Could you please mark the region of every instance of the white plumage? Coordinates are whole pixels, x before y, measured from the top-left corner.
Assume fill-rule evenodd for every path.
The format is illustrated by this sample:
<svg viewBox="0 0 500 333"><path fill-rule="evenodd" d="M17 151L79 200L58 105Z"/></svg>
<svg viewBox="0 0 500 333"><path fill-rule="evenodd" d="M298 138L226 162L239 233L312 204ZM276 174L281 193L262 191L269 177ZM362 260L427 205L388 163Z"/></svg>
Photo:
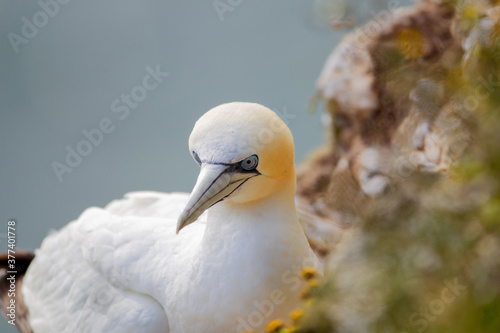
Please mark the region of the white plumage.
<svg viewBox="0 0 500 333"><path fill-rule="evenodd" d="M241 332L247 330L262 331L268 321L277 318L285 319L299 304L298 293L301 283L297 273L304 266L319 266L298 221L294 205L295 173L293 162L293 143L290 132L273 112L258 104L244 103L228 103L212 109L197 122L190 138L190 150L201 165L200 175L191 195L180 193L135 192L126 195L124 199L111 202L105 209L90 207L76 220L46 238L29 268L24 280L23 291L30 314L30 321L35 333L54 332ZM259 135L265 132L272 135L260 140Z"/></svg>

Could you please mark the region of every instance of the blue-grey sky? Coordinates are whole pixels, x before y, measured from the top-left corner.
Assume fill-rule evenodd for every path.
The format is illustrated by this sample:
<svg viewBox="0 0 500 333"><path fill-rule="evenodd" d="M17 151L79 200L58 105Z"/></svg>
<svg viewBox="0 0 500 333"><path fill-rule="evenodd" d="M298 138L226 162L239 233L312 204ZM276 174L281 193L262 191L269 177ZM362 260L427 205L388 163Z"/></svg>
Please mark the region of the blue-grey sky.
<svg viewBox="0 0 500 333"><path fill-rule="evenodd" d="M314 114L308 113L307 106L315 91L314 84L326 58L343 34L324 25L325 15L315 15L315 8L324 12L328 1L264 0L169 1L155 0L134 1L130 0L64 0L16 1L0 0L0 242L1 252L6 250L7 220L17 220L17 247L36 249L50 230L58 229L77 217L86 208L93 205L102 206L127 192L139 190L172 191L190 191L197 177L198 167L189 155L187 140L195 121L207 110L221 103L233 101L249 101L263 104L283 115L295 137L297 163L324 141L320 120L321 108ZM367 1L359 1L357 9L363 18L371 16ZM16 332L2 320L0 332ZM378 1L381 10L391 1Z"/></svg>

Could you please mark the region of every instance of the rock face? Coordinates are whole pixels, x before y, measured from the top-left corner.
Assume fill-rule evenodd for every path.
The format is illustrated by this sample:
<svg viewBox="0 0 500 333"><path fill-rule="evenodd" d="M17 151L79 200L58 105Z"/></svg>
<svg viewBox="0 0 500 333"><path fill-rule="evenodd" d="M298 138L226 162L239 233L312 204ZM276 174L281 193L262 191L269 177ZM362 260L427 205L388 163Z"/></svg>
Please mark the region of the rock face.
<svg viewBox="0 0 500 333"><path fill-rule="evenodd" d="M460 63L463 53L459 42L451 32L455 19L454 6L425 1L412 8L392 12L387 10L376 13L372 21L352 32L336 47L327 60L317 82L318 95L324 100L331 121L328 128L329 142L310 156L298 170L298 188L299 206L304 214L303 218L311 236L322 249L321 254L326 254L345 229L358 219L363 210L373 197L377 197L418 170L429 172L445 172L453 163L469 139L459 118L464 111L454 96L454 87L448 83L453 79L453 69ZM328 238L314 228L315 223L322 230L331 224Z"/></svg>
<svg viewBox="0 0 500 333"><path fill-rule="evenodd" d="M500 259L500 117L500 8L497 1L475 0L420 1L413 8L376 15L373 20L347 36L329 57L317 82L318 94L324 101L331 120L328 125L329 141L302 164L298 173L298 204L307 234L326 265L326 277L305 313L299 332L423 332L432 333L471 332L496 333L500 331Z"/></svg>

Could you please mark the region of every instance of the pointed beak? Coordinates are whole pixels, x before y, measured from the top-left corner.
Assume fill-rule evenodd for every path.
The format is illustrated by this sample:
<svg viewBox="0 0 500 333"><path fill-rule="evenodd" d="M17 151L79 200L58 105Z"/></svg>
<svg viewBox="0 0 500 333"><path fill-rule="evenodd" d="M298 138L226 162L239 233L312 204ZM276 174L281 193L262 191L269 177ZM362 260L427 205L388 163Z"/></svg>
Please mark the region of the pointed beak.
<svg viewBox="0 0 500 333"><path fill-rule="evenodd" d="M196 183L192 191L187 204L179 218L177 226L177 234L183 228L192 223L206 210L217 203L225 199L243 184L248 179L256 175L255 173L242 173L235 170L233 166L213 164L202 164L201 170Z"/></svg>

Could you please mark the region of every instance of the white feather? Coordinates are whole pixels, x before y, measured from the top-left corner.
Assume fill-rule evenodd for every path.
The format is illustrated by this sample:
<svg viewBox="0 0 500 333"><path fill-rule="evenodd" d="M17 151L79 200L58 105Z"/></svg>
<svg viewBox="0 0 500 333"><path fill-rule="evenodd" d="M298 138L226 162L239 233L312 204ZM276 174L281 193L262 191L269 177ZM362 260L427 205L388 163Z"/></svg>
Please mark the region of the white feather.
<svg viewBox="0 0 500 333"><path fill-rule="evenodd" d="M297 295L302 282L298 276L299 270L306 266L320 266L310 247L298 220L294 202L295 176L293 164L293 141L287 128L272 111L256 104L233 103L221 106L208 113L198 121L190 140L202 156L215 163L232 163L250 154L260 154L261 159L258 171L244 186L231 191L227 200L219 200L193 223L176 235L177 221L182 211L191 213L187 194L177 193L138 192L127 194L124 199L113 201L104 208L90 207L79 218L46 238L25 275L23 291L30 314L30 321L35 333L62 332L152 332L218 332L263 331L267 322L275 318L287 319L289 313L301 304ZM192 196L210 200L223 189L212 188L212 184L226 184L228 178L216 177L205 190L204 165L196 186L201 186L201 194L194 190ZM275 129L272 142L250 145L246 140L253 139L263 129ZM246 175L227 167L235 182ZM208 167L212 170L227 170L224 166Z"/></svg>

